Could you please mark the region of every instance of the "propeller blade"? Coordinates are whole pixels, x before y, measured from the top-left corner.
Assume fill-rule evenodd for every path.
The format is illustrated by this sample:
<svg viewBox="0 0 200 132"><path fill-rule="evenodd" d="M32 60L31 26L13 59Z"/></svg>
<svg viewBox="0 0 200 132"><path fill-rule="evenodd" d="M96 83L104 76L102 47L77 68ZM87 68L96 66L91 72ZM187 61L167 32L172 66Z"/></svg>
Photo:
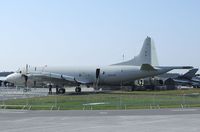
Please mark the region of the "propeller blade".
<svg viewBox="0 0 200 132"><path fill-rule="evenodd" d="M26 64L25 71L25 72L22 76L24 77L25 83L25 87L27 87L28 75L27 77L28 71L28 64Z"/></svg>
<svg viewBox="0 0 200 132"><path fill-rule="evenodd" d="M25 87L27 87L28 76L25 76Z"/></svg>
<svg viewBox="0 0 200 132"><path fill-rule="evenodd" d="M29 73L28 72L28 64L26 64L25 74Z"/></svg>
<svg viewBox="0 0 200 132"><path fill-rule="evenodd" d="M27 87L28 76L23 74L22 75L23 79L24 77L25 82L23 83L25 83L25 87Z"/></svg>

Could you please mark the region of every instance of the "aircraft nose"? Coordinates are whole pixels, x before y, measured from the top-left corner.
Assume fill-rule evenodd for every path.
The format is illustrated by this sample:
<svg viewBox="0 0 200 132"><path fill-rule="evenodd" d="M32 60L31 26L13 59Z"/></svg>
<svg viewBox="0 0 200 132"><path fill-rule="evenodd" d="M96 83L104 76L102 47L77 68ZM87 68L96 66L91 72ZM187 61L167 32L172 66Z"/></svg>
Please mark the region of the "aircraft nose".
<svg viewBox="0 0 200 132"><path fill-rule="evenodd" d="M13 75L11 74L7 76L6 79L7 82L11 82L12 84L13 80Z"/></svg>
<svg viewBox="0 0 200 132"><path fill-rule="evenodd" d="M11 74L6 77L6 81L12 83L14 83L16 80L17 79L21 76L16 73L13 73Z"/></svg>

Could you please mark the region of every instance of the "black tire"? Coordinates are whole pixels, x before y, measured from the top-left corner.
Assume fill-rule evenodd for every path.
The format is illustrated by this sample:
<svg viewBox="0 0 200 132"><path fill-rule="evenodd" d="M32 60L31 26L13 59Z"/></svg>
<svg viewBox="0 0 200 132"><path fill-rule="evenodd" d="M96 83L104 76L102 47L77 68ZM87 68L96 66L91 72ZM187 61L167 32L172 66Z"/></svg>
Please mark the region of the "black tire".
<svg viewBox="0 0 200 132"><path fill-rule="evenodd" d="M75 90L76 93L81 93L81 88L80 87L76 87Z"/></svg>
<svg viewBox="0 0 200 132"><path fill-rule="evenodd" d="M58 90L58 93L63 94L66 92L64 88L62 88Z"/></svg>
<svg viewBox="0 0 200 132"><path fill-rule="evenodd" d="M81 92L81 88L79 86L78 91L80 94Z"/></svg>

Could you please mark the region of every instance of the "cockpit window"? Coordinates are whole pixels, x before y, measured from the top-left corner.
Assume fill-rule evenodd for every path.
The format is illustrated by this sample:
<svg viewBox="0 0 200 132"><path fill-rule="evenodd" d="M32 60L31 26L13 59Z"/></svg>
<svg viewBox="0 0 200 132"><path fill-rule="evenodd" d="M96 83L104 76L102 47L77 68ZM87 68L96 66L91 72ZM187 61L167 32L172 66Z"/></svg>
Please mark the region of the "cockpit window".
<svg viewBox="0 0 200 132"><path fill-rule="evenodd" d="M20 68L15 72L18 73L22 73L21 69Z"/></svg>

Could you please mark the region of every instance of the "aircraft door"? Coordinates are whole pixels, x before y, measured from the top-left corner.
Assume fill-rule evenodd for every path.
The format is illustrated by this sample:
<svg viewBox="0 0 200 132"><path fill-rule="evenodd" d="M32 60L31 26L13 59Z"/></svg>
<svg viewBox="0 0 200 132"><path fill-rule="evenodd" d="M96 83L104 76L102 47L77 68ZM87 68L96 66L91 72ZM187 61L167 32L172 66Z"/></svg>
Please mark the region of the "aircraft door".
<svg viewBox="0 0 200 132"><path fill-rule="evenodd" d="M97 89L95 90L99 89L98 84L99 86L100 73L100 69L98 67L96 70L96 80L94 84L94 89Z"/></svg>
<svg viewBox="0 0 200 132"><path fill-rule="evenodd" d="M100 69L98 67L96 70L96 79L99 79L100 75Z"/></svg>

